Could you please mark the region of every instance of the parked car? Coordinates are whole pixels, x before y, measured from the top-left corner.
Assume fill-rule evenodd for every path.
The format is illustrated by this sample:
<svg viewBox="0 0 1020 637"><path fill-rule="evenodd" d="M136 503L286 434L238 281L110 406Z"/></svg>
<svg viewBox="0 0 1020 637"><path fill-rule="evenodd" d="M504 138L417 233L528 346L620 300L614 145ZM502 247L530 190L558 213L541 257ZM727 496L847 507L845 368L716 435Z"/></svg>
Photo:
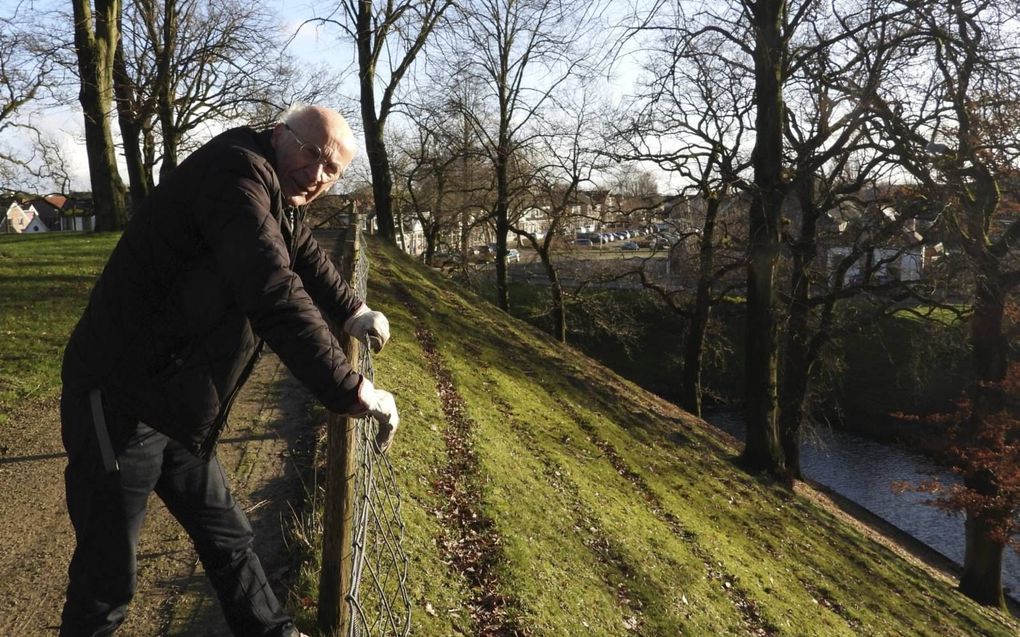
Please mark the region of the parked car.
<svg viewBox="0 0 1020 637"><path fill-rule="evenodd" d="M520 255L519 250L512 248L507 250L506 259L507 263L516 263L520 261Z"/></svg>
<svg viewBox="0 0 1020 637"><path fill-rule="evenodd" d="M640 248L639 244L634 241L627 241L620 245L620 249L630 251L639 250Z"/></svg>
<svg viewBox="0 0 1020 637"><path fill-rule="evenodd" d="M592 240L585 238L578 238L580 239L575 239L574 244L576 246L585 247L589 247L593 245Z"/></svg>

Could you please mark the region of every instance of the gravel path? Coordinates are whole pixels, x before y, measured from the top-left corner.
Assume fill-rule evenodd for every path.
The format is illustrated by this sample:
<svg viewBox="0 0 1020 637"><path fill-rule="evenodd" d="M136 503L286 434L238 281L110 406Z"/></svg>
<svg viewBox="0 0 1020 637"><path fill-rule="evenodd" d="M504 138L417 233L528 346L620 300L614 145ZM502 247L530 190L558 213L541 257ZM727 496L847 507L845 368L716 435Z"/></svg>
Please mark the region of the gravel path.
<svg viewBox="0 0 1020 637"><path fill-rule="evenodd" d="M0 433L0 635L56 635L67 579L65 570L73 548L72 529L64 507L63 471L65 460L59 434L59 400L55 398L25 405L12 414L8 425ZM233 408L231 422L218 448L222 463L231 477L234 493L248 512L256 532L257 550L281 599L286 599L285 585L292 565L284 545L284 529L304 499L300 468L308 465L315 433L308 423L309 397L273 354L264 357ZM229 633L186 534L155 496L151 498L139 550L139 587L120 634L136 636L221 636Z"/></svg>

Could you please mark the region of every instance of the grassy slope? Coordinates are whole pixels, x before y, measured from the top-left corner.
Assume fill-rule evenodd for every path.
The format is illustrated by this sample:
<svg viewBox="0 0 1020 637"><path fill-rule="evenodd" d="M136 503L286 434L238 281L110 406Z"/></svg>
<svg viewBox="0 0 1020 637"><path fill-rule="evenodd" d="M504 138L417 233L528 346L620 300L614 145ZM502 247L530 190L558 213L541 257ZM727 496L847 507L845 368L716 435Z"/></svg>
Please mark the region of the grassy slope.
<svg viewBox="0 0 1020 637"><path fill-rule="evenodd" d="M89 235L48 233L44 235L0 235L0 364L0 425L6 422L7 416L17 403L27 398L46 398L56 393L59 387L60 359L69 334L87 301L88 293L120 234Z"/></svg>
<svg viewBox="0 0 1020 637"><path fill-rule="evenodd" d="M416 266L411 260L373 245L371 303L389 314L395 338L377 362L378 385L395 391L405 420L392 454L404 495L405 547L410 556L415 635L436 637L472 632L469 605L472 594L466 579L451 569L440 544L450 536L434 484L448 463L443 434L446 428L434 381L416 336L412 309L432 335L473 423L472 444L479 458L479 475L469 483L481 492L482 514L490 518L502 540L497 568L501 592L516 602L519 624L537 635L598 635L647 634L733 635L765 628L782 635L1013 635L1018 627L998 614L974 606L941 581L932 578L809 503L732 469L733 452L703 430L700 424L573 351L560 348L537 331L498 312L474 296L453 290L441 277ZM9 407L26 396L48 397L58 391L60 351L116 236L51 235L43 237L0 236L0 426ZM406 291L409 305L396 295L398 287Z"/></svg>
<svg viewBox="0 0 1020 637"><path fill-rule="evenodd" d="M441 358L467 407L480 474L472 483L481 493L482 508L501 538L498 573L501 592L516 602L518 624L538 635L599 635L644 634L737 635L764 631L782 635L1014 635L1018 626L998 613L974 606L957 592L802 498L743 474L732 466L733 452L694 420L570 349L564 349L524 323L507 317L471 294L455 290L440 277L399 254L373 244L370 304L387 312L394 329L393 342L376 361L377 385L395 391L404 419L391 457L402 482L416 636L470 633L470 585L447 565L441 542L447 535L436 512L443 508L433 484L448 462L443 437L445 423L434 383L415 334L416 321L433 334Z"/></svg>

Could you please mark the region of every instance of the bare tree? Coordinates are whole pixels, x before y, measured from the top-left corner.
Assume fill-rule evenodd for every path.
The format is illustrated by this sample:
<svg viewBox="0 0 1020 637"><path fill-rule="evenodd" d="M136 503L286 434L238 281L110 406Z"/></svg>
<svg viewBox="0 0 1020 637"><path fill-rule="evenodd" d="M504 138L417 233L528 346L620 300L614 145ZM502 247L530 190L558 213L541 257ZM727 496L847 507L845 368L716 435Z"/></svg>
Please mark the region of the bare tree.
<svg viewBox="0 0 1020 637"><path fill-rule="evenodd" d="M193 137L211 124L244 121L266 123L291 101L311 101L336 91L337 76L319 69L303 70L284 52L286 43L279 30L275 14L260 1L218 0L203 3L197 0L133 0L124 7L122 44L117 53L115 73L119 120L134 198L139 201L152 186L154 167L159 164L161 173L174 169L181 154L191 145Z"/></svg>
<svg viewBox="0 0 1020 637"><path fill-rule="evenodd" d="M747 78L748 88L754 96L754 137L750 157L752 176L749 192L746 268L747 321L745 379L746 444L740 460L749 468L779 475L785 474L778 430L778 393L779 339L776 288L781 249L780 234L783 202L787 192L787 179L784 173L784 127L786 123L786 105L783 92L788 73L789 41L815 1L809 0L791 7L785 0L740 0L720 6L705 5L692 15L686 15L683 3L676 2L675 14L682 17L682 30L686 31L692 46L697 46L702 38L723 38L732 48L729 70Z"/></svg>
<svg viewBox="0 0 1020 637"><path fill-rule="evenodd" d="M422 111L414 120L416 125L413 130L415 144L397 145L398 150L406 157L406 169L402 172L396 168L401 162L394 162L395 173L403 178L404 188L410 208L423 229L425 241L424 263L432 263L441 237L449 235L456 231L458 217L450 204L452 192L458 187L454 185L457 164L461 158L446 127L448 111Z"/></svg>
<svg viewBox="0 0 1020 637"><path fill-rule="evenodd" d="M614 193L624 197L640 198L648 196L654 197L659 194L660 187L654 174L636 163L628 162L620 165L613 173L609 186L610 190Z"/></svg>
<svg viewBox="0 0 1020 637"><path fill-rule="evenodd" d="M151 151L153 147L152 132L155 111L154 94L141 88L153 86L155 82L152 56L134 55L130 71L124 49L134 52L152 48L139 39L134 29L123 27L132 25L130 19L126 20L121 16L121 34L114 57L113 84L117 107L118 119L127 167L132 206L137 207L153 188L154 183L152 170L155 160ZM143 135L148 142L143 148ZM129 4L128 14L132 8L138 6Z"/></svg>
<svg viewBox="0 0 1020 637"><path fill-rule="evenodd" d="M59 75L59 68L51 51L47 51L43 42L34 36L31 29L23 27L17 22L18 16L0 19L0 136L9 141L18 130L27 134L38 133L38 129L32 122L32 118L47 95L49 86ZM0 178L12 185L18 174L31 169L35 155L5 145L0 148Z"/></svg>
<svg viewBox="0 0 1020 637"><path fill-rule="evenodd" d="M741 7L749 23L748 28L735 31L745 36L741 43L753 63L756 103L755 142L751 157L754 173L749 219L747 276L747 321L745 390L746 408L746 444L740 459L749 467L779 474L784 472L782 453L778 437L778 326L775 294L780 245L781 210L786 188L783 172L783 131L786 107L783 94L788 38L799 16L795 11L791 22L785 0L742 0Z"/></svg>
<svg viewBox="0 0 1020 637"><path fill-rule="evenodd" d="M385 137L387 121L394 109L399 85L412 69L419 54L446 12L453 4L452 0L403 0L396 2L374 2L370 0L343 0L325 16L311 21L338 26L355 44L359 74L360 105L368 159L371 168L376 217L380 235L392 241L396 237L392 207L392 177ZM380 68L380 64L389 64L385 72ZM381 95L377 95L377 88L381 88Z"/></svg>
<svg viewBox="0 0 1020 637"><path fill-rule="evenodd" d="M876 283L872 276L916 246L917 239L902 237L917 206L907 203L893 219L886 217L875 183L891 175L882 150L870 140L873 116L867 106L879 83L898 69L889 65L890 50L896 39L894 13L868 2L833 5L808 0L795 4L744 1L686 16L681 5L667 18L664 11L637 28L654 32L660 51L641 110L628 131L642 141L630 150L630 157L654 160L686 177L703 209L698 292L691 310L692 321L685 366L684 405L697 410L698 330L704 331L705 304L714 279L716 252L713 242L720 201L735 200L748 211L744 249L748 320L746 386L748 434L743 459L751 468L763 468L782 476L800 476L799 443L811 382L826 345L837 336L838 305L853 296L891 294L898 285ZM790 290L780 299L780 276L789 272ZM855 210L853 223L833 218L843 210ZM833 261L826 247L840 244L841 258ZM877 315L886 305L878 301Z"/></svg>
<svg viewBox="0 0 1020 637"><path fill-rule="evenodd" d="M447 58L460 62L459 74L482 87L494 114L494 121L488 121L474 112L467 112L479 143L492 164L496 182L496 197L492 212L497 244L496 277L497 305L508 310L509 300L505 255L513 187L511 182L513 157L530 142L532 122L567 79L584 71L599 58L591 42L603 41L593 37L603 4L571 0L476 0L459 4Z"/></svg>
<svg viewBox="0 0 1020 637"><path fill-rule="evenodd" d="M899 48L905 72L888 82L868 103L883 120L882 142L887 144L900 166L922 185L939 214L938 225L949 249L961 255L973 282L970 339L974 379L968 395L972 406L961 446L971 447L970 456L988 452L988 431L1005 404L1004 386L1011 348L1005 325L1008 304L1020 287L1020 219L1010 212L1003 195L1007 183L1011 188L1020 165L1020 128L1016 115L1020 109L1020 58L1014 39L1019 9L1012 3L953 0L948 2L892 3L911 11L902 15L903 27L914 35ZM1001 532L1003 517L1016 516L1015 510L1003 506L1000 476L987 465L977 471L964 470L966 549L960 591L984 604L1004 607L1001 574L1005 538Z"/></svg>
<svg viewBox="0 0 1020 637"><path fill-rule="evenodd" d="M542 132L532 143L526 177L529 184L527 192L531 195L522 199L527 208L543 210L545 221L542 234L520 227L515 219L511 218L509 228L533 247L538 255L549 282L554 337L564 344L567 340L567 320L565 296L557 265L557 251L564 247L564 233L573 217L583 188L594 183L594 178L605 162L603 154L604 137L600 119L606 114L594 97L595 92L591 87L579 86L576 91L564 90L565 96L555 100L558 106L556 115L543 118ZM565 97L575 92L576 100Z"/></svg>
<svg viewBox="0 0 1020 637"><path fill-rule="evenodd" d="M685 185L674 205L687 211L677 223L678 234L671 251L673 256L684 253L687 242L696 241L696 283L693 298L685 289L669 289L641 272L644 285L658 294L669 309L687 318L682 373L679 386L682 407L700 416L702 401L702 366L712 309L733 284L731 273L745 264L743 248L747 225L736 217L747 185L744 175L750 167L747 144L753 103L746 73L733 72L729 60L733 59L732 45L725 38L703 34L694 39L682 14L677 13L645 26L656 33L650 44L653 52L646 62L647 78L633 104L626 109L634 114L623 118L615 136L626 145L617 153L620 158L655 162L661 169L680 177Z"/></svg>
<svg viewBox="0 0 1020 637"><path fill-rule="evenodd" d="M916 214L925 212L910 189L887 186L893 175L886 151L871 141L876 123L867 103L887 78L900 71L892 56L901 35L896 26L897 14L884 3L865 2L815 7L792 41L788 67L785 139L788 179L787 212L782 237L789 254L789 287L784 294L785 320L781 356L779 432L786 472L800 478L800 440L814 377L827 345L839 335L840 308L849 300L867 297L872 311L862 318L858 300L855 324L880 318L889 304L918 295L922 284L911 276L906 281L880 274L904 261L921 266L920 250L925 237L916 232Z"/></svg>
<svg viewBox="0 0 1020 637"><path fill-rule="evenodd" d="M410 125L414 143L407 143L400 151L409 159L408 168L402 176L406 184L405 192L410 201L411 207L426 233L426 262L431 263L435 251L441 244L459 250L466 264L470 239L488 222L487 215L478 213L487 207L493 191L491 170L475 140L470 122L464 113L469 110L464 105L474 103L474 92L468 83L452 86L448 77L440 74L414 92L423 98L402 104L402 111Z"/></svg>

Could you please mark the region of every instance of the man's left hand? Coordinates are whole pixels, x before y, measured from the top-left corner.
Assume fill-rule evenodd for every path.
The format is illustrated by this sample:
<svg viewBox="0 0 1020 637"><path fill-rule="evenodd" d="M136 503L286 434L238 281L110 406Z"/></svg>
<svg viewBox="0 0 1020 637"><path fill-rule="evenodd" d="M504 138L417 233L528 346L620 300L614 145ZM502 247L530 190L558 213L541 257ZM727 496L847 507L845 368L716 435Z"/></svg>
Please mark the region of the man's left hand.
<svg viewBox="0 0 1020 637"><path fill-rule="evenodd" d="M381 312L371 310L366 304L362 304L358 309L344 324L344 330L351 336L357 339L370 348L375 353L380 352L390 337L389 322L385 315Z"/></svg>

